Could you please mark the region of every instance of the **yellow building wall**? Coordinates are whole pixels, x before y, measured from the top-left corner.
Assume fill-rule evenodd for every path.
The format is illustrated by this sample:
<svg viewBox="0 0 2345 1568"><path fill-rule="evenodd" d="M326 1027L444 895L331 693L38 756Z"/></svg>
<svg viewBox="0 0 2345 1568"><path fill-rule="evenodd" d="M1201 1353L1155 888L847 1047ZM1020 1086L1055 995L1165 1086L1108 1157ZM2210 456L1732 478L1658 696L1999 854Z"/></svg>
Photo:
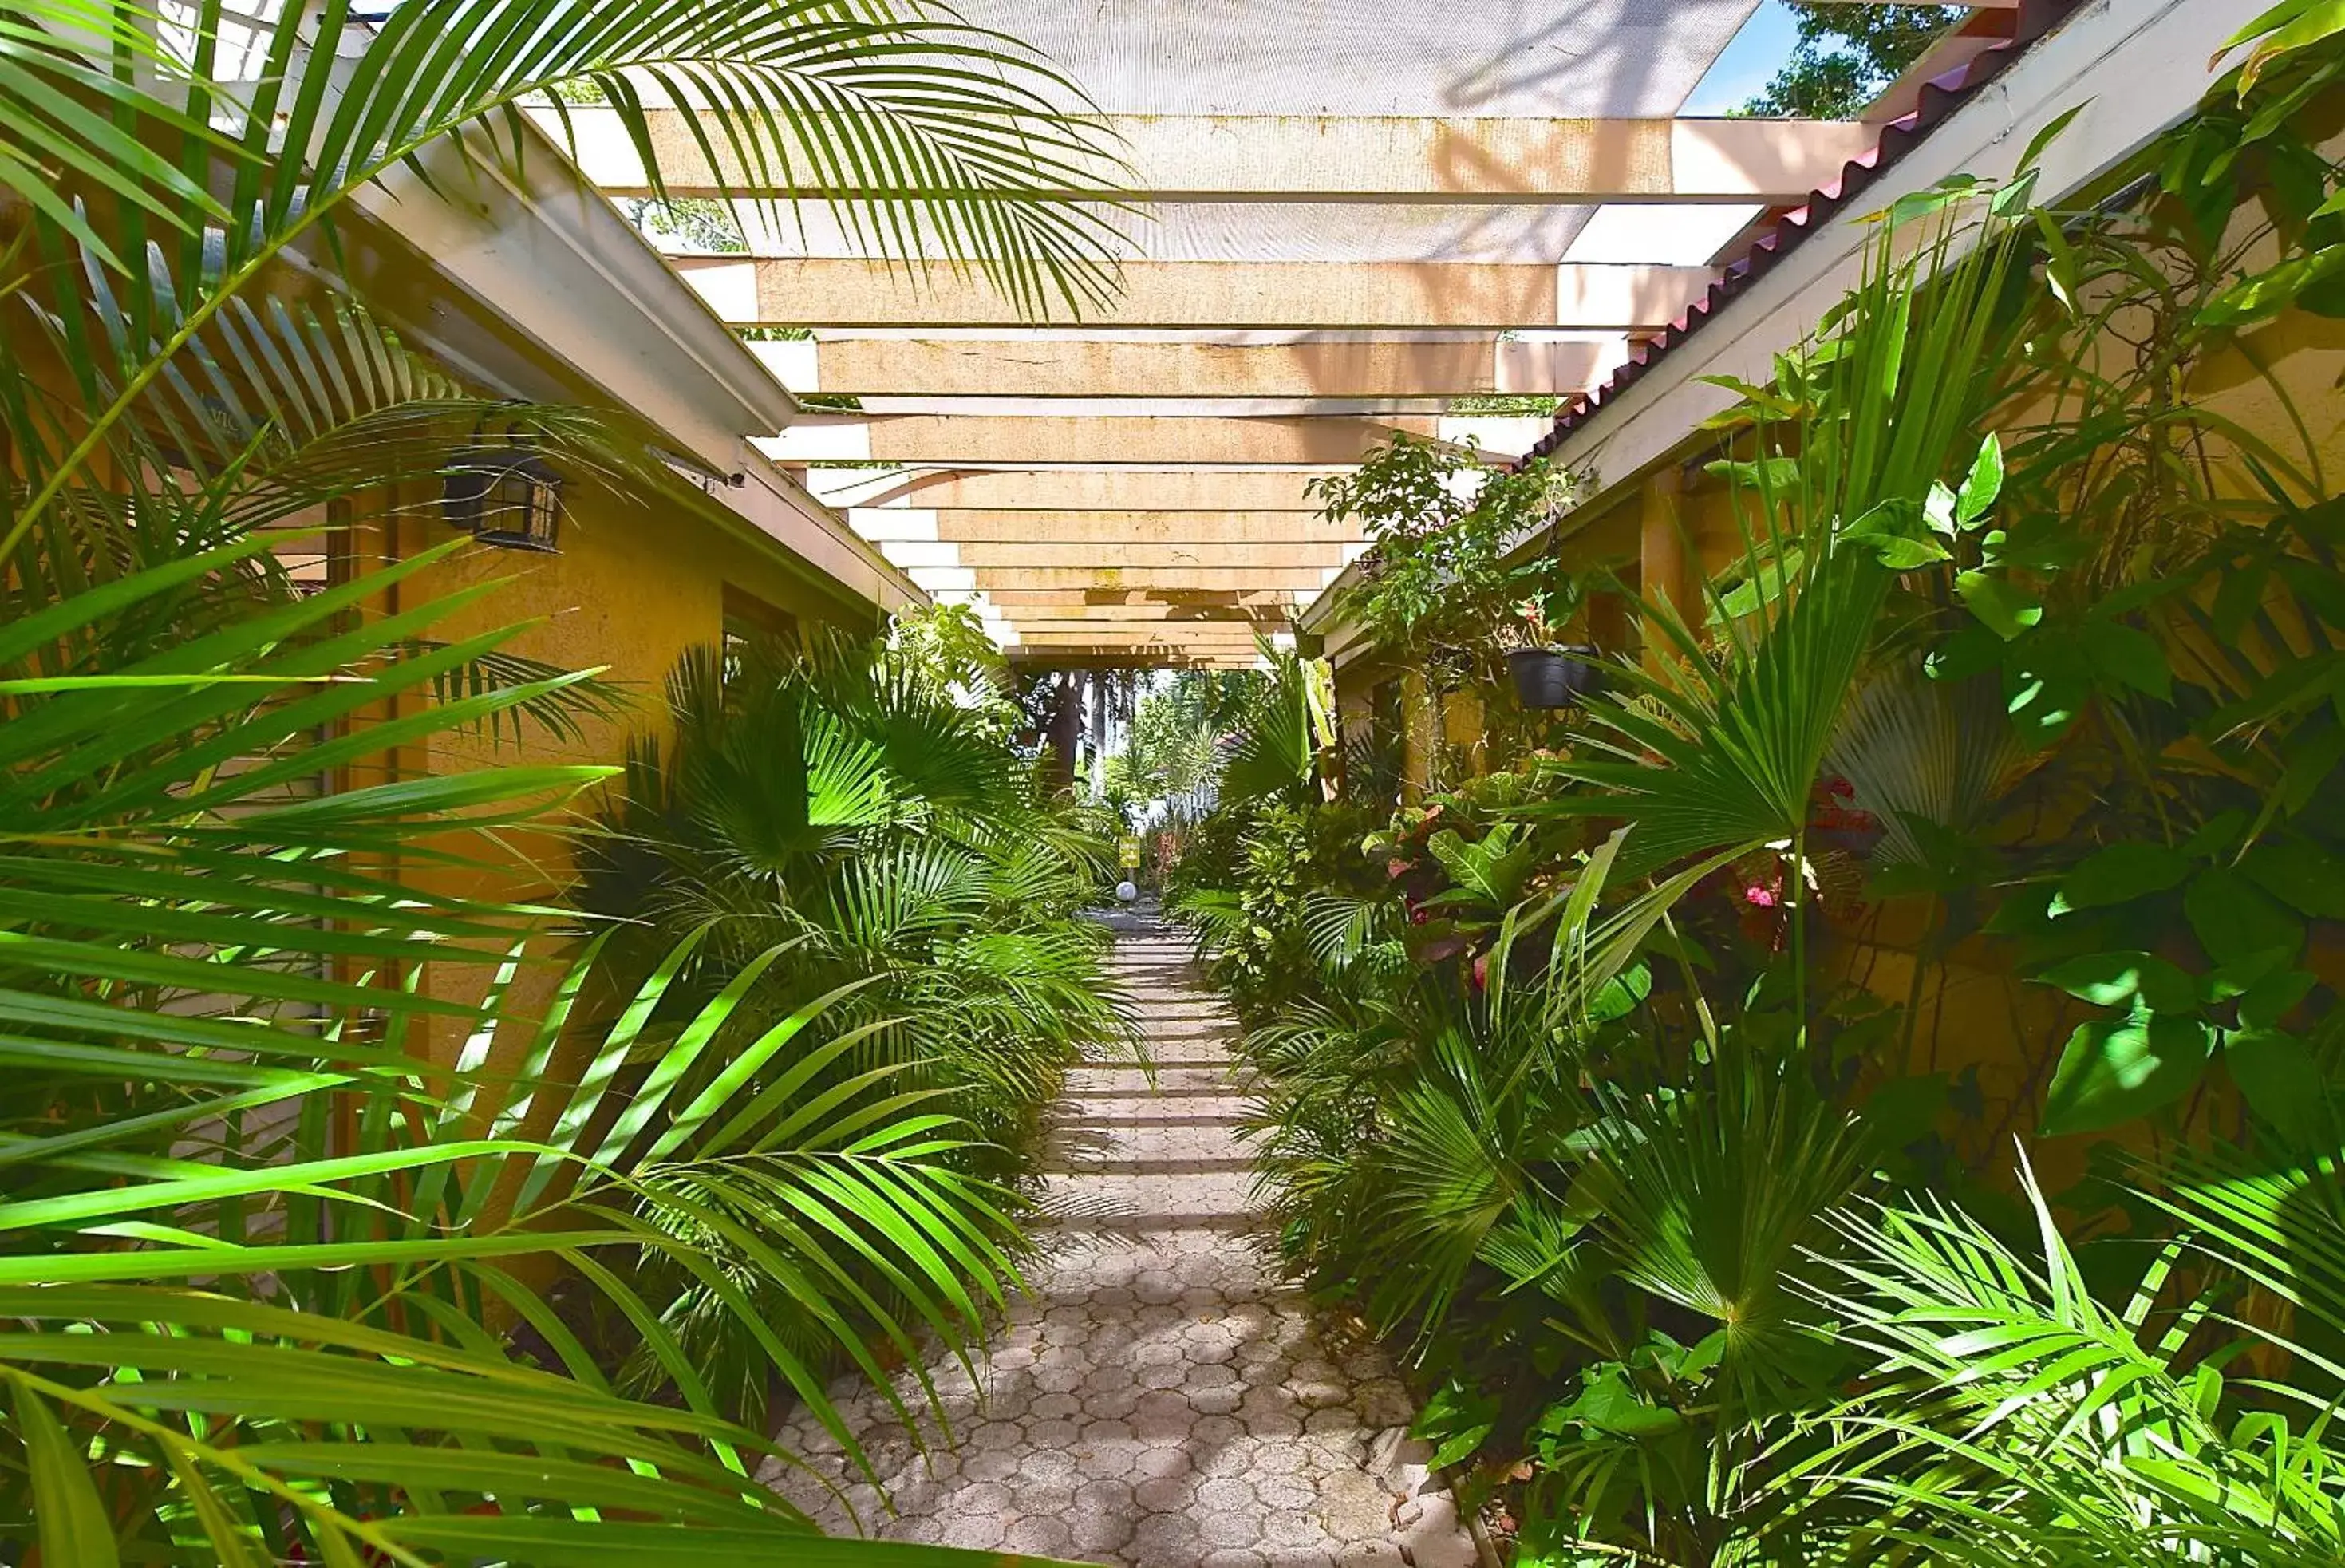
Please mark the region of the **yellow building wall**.
<svg viewBox="0 0 2345 1568"><path fill-rule="evenodd" d="M821 593L768 552L663 500L648 501L594 484L565 484L555 554L475 545L387 588L375 608L384 615L490 584L492 589L428 628L433 642L454 642L509 627L520 628L498 649L568 671L599 668L622 698L615 713L580 716L575 736L558 737L524 717L518 742L509 716L501 730L437 734L427 746L405 748L345 781L348 785L492 767L620 764L633 738L668 734L664 682L688 647L718 645L724 634L728 588L808 627L827 623L851 632L877 630L881 616ZM419 857L399 871L411 886L486 899L557 899L574 879L573 830L590 824L604 786L594 785L533 830L500 832L489 871L452 871ZM352 516L344 549L348 570L365 575L452 539L434 493L399 494ZM511 993L513 1016L526 1021L552 993L566 954L556 943L540 943L542 962L526 968ZM429 965L424 985L434 995L476 1001L491 979L486 964L442 962ZM462 1047L461 1031L442 1023L410 1047L444 1064ZM521 1026L502 1031L492 1066L518 1064L530 1032ZM456 848L470 860L483 860L483 843L473 834ZM548 1118L559 1108L553 1096L541 1096ZM397 711L411 711L423 697L404 698ZM556 1074L584 1063L556 1063Z"/></svg>
<svg viewBox="0 0 2345 1568"><path fill-rule="evenodd" d="M550 555L487 546L468 549L416 579L422 593L450 592L496 577L511 578L496 592L445 623L442 637L468 636L523 621L536 622L506 645L507 650L570 670L606 667L603 678L627 695L627 711L614 722L591 721L576 744L534 736L527 752L531 761L616 761L631 734L665 731L664 682L686 649L720 642L727 585L808 626L826 622L864 632L880 624L876 606L858 622L836 600L818 593L772 556L700 517L594 486L565 485L558 553ZM458 760L457 753L433 759L439 767Z"/></svg>

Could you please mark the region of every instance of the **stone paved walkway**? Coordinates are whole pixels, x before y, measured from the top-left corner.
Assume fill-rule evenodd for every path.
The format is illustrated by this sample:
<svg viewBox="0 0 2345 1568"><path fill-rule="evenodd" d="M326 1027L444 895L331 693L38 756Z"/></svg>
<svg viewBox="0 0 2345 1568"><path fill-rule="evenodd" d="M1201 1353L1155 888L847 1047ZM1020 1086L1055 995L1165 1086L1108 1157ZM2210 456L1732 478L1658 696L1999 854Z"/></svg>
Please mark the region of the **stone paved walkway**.
<svg viewBox="0 0 2345 1568"><path fill-rule="evenodd" d="M948 1359L930 1370L959 1442L922 1458L877 1393L843 1382L836 1396L893 1498L892 1517L872 1487L857 1483L820 1428L795 1420L779 1436L844 1493L844 1505L805 1474L776 1482L834 1531L850 1533L849 1506L874 1536L1153 1568L1474 1567L1475 1549L1405 1429L1411 1413L1405 1390L1380 1352L1332 1339L1264 1247L1248 1199L1250 1165L1233 1130L1244 1105L1227 1050L1232 1021L1198 983L1179 933L1140 916L1117 916L1116 968L1138 1003L1156 1074L1121 1063L1088 1065L1071 1075L1054 1132L1051 1208L1061 1217L990 1358L974 1380Z"/></svg>

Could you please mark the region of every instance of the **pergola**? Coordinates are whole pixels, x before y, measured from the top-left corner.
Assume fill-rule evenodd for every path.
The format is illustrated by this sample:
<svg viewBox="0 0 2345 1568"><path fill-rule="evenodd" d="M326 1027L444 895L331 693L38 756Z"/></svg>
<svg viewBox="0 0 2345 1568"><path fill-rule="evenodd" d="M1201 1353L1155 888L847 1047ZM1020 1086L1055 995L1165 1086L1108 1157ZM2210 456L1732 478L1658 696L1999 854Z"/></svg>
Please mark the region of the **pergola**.
<svg viewBox="0 0 2345 1568"><path fill-rule="evenodd" d="M960 13L1036 45L1090 95L1127 152L1122 194L1141 205L1117 301L1080 322L1036 325L979 279L909 271L861 255L841 224L817 207L777 227L753 203L736 206L748 252L671 258L714 310L734 327L805 330L756 348L792 392L855 407L811 410L763 445L935 597L971 603L1012 657L1057 666L1250 665L1257 633L1278 637L1363 548L1357 532L1323 520L1308 487L1403 430L1510 461L1551 428L1550 418L1467 413L1457 400L1525 394L1571 401L1705 296L1741 238L1874 154L1877 124L1680 117L1680 110L1760 0L1482 0L1466 7L1389 0L969 0ZM649 194L645 168L606 112L571 110L583 168L612 196ZM712 169L673 109L653 138L671 195L741 188L741 170Z"/></svg>

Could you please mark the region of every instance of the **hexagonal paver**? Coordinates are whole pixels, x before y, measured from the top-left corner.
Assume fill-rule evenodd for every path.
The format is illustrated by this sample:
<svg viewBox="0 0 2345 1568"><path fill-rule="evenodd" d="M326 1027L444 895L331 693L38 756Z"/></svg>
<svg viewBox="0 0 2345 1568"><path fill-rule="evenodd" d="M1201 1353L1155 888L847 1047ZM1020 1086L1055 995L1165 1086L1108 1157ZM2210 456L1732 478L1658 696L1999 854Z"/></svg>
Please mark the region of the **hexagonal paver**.
<svg viewBox="0 0 2345 1568"><path fill-rule="evenodd" d="M767 1465L759 1477L836 1532L862 1527L887 1539L1153 1568L1472 1568L1478 1559L1450 1498L1428 1478L1426 1445L1406 1439L1412 1401L1384 1351L1323 1327L1301 1292L1282 1280L1255 1213L1238 1126L1247 1105L1231 1064L1234 1026L1189 972L1186 942L1158 925L1119 914L1117 954L1160 1066L1153 1079L1130 1061L1101 1061L1071 1074L1049 1145L1064 1163L1050 1207L1064 1216L1027 1272L1031 1295L1011 1301L974 1380L944 1354L929 1369L939 1403L916 1441L884 1393L844 1380L832 1397L890 1493L893 1514L822 1424L799 1412L782 1422L778 1438L806 1466ZM927 1398L910 1369L893 1378L897 1398L919 1410Z"/></svg>

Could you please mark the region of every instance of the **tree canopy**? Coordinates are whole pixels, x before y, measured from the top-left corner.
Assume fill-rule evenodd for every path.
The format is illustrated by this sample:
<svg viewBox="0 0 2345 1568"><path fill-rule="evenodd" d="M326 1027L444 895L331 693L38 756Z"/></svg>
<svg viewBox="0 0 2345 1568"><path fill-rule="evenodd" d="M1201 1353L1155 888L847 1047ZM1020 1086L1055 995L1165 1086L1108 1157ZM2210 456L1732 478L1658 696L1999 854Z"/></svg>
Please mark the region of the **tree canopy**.
<svg viewBox="0 0 2345 1568"><path fill-rule="evenodd" d="M1857 114L1925 52L1932 43L1967 13L1954 5L1859 5L1795 3L1787 5L1798 22L1799 40L1792 56L1764 91L1743 107L1745 115L1844 119Z"/></svg>

